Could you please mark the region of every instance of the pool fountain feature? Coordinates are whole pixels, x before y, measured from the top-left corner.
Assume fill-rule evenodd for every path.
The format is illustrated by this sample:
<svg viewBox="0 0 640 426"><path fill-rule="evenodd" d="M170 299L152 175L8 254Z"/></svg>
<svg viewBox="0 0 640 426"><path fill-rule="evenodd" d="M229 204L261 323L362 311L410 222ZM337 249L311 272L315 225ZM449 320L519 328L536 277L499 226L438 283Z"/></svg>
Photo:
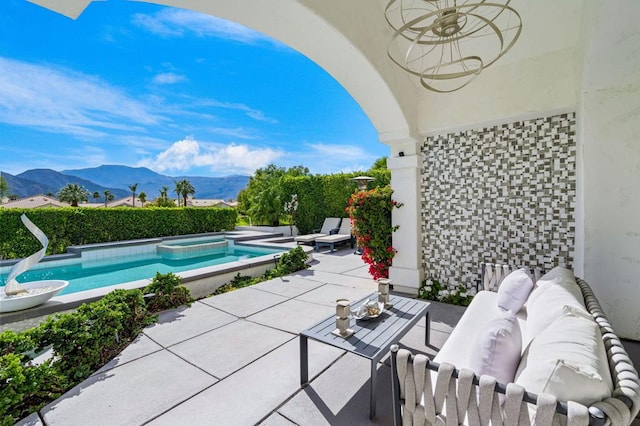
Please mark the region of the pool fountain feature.
<svg viewBox="0 0 640 426"><path fill-rule="evenodd" d="M203 251L206 251L210 253L223 253L228 250L229 243L221 236L218 240L208 240L201 242L193 242L189 241L184 243L168 243L157 245L156 252L166 259L175 259L177 260L192 257L201 256Z"/></svg>
<svg viewBox="0 0 640 426"><path fill-rule="evenodd" d="M48 239L44 233L23 214L21 217L23 223L27 228L38 240L42 244L42 249L17 263L10 270L7 278L7 282L4 288L0 290L0 313L11 312L27 309L41 304L45 302L55 295L68 285L68 281L60 280L43 280L20 284L16 281L16 277L25 272L39 262L45 255L48 244Z"/></svg>

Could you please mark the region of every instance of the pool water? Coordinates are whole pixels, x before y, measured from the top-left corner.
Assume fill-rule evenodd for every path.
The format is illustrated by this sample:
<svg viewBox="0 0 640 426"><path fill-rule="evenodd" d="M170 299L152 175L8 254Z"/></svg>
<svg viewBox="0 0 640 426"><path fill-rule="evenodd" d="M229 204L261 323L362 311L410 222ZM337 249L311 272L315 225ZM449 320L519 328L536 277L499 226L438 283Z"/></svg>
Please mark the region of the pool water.
<svg viewBox="0 0 640 426"><path fill-rule="evenodd" d="M107 259L87 261L82 262L79 258L78 263L55 266L55 261L49 262L51 267L30 270L18 276L17 281L21 283L32 281L57 279L70 281L70 285L58 294L62 295L154 277L157 272L164 273L171 272L175 273L222 264L255 257L282 252L282 250L262 247L240 247L236 245L222 250L218 248L202 250L183 258L175 258L158 253L153 253ZM7 274L0 274L0 286L5 286Z"/></svg>

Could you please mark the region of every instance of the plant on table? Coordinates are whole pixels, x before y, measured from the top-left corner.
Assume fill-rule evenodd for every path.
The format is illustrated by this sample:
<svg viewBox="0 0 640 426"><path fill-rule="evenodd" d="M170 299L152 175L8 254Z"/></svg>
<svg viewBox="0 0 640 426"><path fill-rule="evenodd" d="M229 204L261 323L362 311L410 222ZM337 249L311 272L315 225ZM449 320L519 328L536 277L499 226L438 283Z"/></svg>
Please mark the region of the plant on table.
<svg viewBox="0 0 640 426"><path fill-rule="evenodd" d="M383 278L388 278L389 270L396 252L392 245L392 233L397 230L399 226L393 226L391 220L392 210L403 206L392 199L392 190L389 185L366 191L358 191L351 196L348 207L346 210L351 219L354 233L356 237L358 246L362 249L362 259L369 264L369 272L374 279Z"/></svg>

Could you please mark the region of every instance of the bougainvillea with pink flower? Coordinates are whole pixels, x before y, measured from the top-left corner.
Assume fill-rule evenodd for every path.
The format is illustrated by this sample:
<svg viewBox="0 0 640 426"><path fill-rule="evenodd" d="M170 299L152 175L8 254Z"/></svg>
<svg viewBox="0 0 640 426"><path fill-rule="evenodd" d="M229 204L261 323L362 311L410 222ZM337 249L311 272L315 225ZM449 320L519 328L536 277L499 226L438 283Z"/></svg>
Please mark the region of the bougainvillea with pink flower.
<svg viewBox="0 0 640 426"><path fill-rule="evenodd" d="M392 234L399 226L392 226L391 213L394 208L402 206L392 199L392 190L389 185L366 191L359 191L353 194L349 201L349 205L346 210L351 219L353 231L358 245L362 252L362 259L369 265L369 272L374 279L389 277L389 269L396 252L392 245Z"/></svg>

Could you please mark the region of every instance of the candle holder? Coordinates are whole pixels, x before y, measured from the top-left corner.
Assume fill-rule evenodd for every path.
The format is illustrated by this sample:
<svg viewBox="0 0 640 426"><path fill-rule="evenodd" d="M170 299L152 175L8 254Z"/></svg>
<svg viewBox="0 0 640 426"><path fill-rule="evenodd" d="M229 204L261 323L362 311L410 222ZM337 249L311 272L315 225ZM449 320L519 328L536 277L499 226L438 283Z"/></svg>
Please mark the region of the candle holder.
<svg viewBox="0 0 640 426"><path fill-rule="evenodd" d="M390 284L390 280L385 278L381 278L377 280L378 284L378 301L384 304L384 309L389 309L394 306L390 302L389 296L390 298L389 292Z"/></svg>
<svg viewBox="0 0 640 426"><path fill-rule="evenodd" d="M350 322L350 302L346 299L338 299L336 302L336 329L332 331L332 334L343 338L347 338L354 334L354 330L349 328Z"/></svg>

